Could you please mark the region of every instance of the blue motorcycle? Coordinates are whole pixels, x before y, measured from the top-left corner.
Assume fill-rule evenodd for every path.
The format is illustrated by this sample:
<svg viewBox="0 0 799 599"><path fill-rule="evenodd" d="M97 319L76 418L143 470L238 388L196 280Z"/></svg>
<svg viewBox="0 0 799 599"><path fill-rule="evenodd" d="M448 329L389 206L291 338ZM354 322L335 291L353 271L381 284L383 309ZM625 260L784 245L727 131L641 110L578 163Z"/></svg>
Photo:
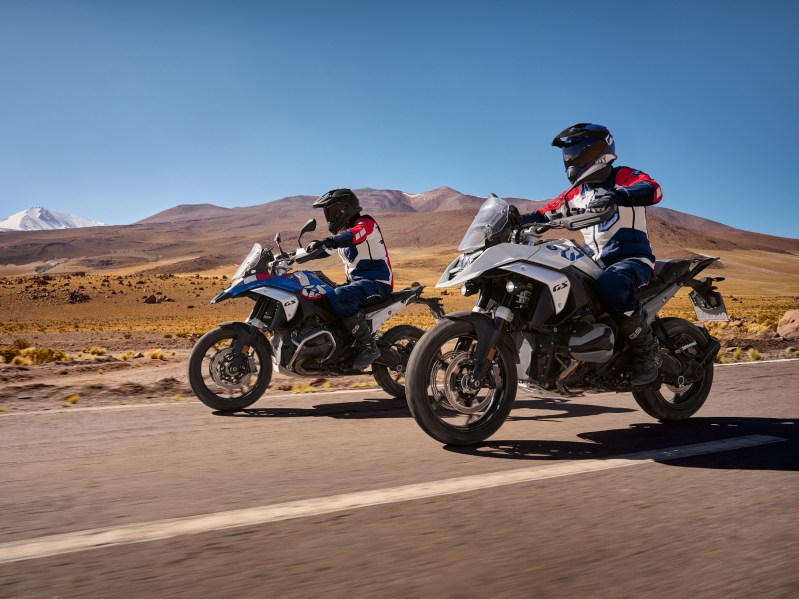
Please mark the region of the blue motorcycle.
<svg viewBox="0 0 799 599"><path fill-rule="evenodd" d="M219 411L237 411L252 405L266 392L272 377L273 367L283 374L301 377L323 378L349 375L372 374L380 387L395 398L405 399L404 377L412 349L424 331L414 326L398 325L378 335L377 330L387 319L413 303L426 304L437 322L445 315L439 298L421 298L424 287L418 284L393 294L384 302L364 308L381 354L367 372L353 370L352 364L356 355L352 338L340 319L329 309L326 297L337 285L321 272L306 270L291 271L292 266L314 259L323 249L309 254L301 245L302 235L316 229L316 219L310 219L300 231L297 249L288 253L282 250L280 234L275 236L278 255L256 243L234 274L230 286L212 300L212 304L235 298L246 297L256 302L249 317L245 322L224 322L201 337L194 346L189 360L188 375L192 390L205 405Z"/></svg>

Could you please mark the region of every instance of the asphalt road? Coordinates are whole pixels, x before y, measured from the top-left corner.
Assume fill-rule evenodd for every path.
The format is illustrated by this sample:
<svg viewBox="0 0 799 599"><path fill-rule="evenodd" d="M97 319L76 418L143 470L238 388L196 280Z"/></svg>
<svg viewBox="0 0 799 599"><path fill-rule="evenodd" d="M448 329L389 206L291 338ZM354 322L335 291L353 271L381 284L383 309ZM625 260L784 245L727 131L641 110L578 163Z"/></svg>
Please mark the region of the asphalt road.
<svg viewBox="0 0 799 599"><path fill-rule="evenodd" d="M375 390L267 397L244 415L218 416L197 402L0 416L0 597L693 597L798 597L799 587L799 361L717 367L713 393L696 418L677 426L660 424L639 411L630 395L590 395L569 400L535 398L522 392L507 424L488 443L469 449L446 448L422 434L403 405ZM697 456L674 453L671 448L686 447Z"/></svg>

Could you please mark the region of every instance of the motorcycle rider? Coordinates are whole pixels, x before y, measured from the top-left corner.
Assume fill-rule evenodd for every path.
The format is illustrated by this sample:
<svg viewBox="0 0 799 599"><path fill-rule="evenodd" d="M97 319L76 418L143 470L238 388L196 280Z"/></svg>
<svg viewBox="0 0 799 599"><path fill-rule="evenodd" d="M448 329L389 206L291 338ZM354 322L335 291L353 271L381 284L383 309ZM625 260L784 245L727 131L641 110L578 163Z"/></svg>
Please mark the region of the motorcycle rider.
<svg viewBox="0 0 799 599"><path fill-rule="evenodd" d="M337 249L345 268L347 284L336 287L333 294L327 296L332 311L342 319L347 329L353 337L357 354L353 365L353 369L362 370L369 366L380 354L362 308L379 303L389 298L393 287L393 274L387 250L378 223L370 216L361 214L362 209L358 198L350 189L343 188L330 190L315 201L313 207L323 209L331 236L310 242L305 249L310 253L322 248L326 250ZM316 258L322 258L331 255L323 250Z"/></svg>
<svg viewBox="0 0 799 599"><path fill-rule="evenodd" d="M579 123L563 130L552 140L552 145L562 149L567 178L573 183L591 168L593 173L577 187L566 190L540 210L520 216L523 224L548 221L547 214L554 211L553 218L558 218L565 203L569 207L596 213L603 212L613 204L619 208L610 218L598 225L582 230L589 254L605 270L594 285L599 300L617 324L620 332L629 341L634 353L631 381L633 385L645 385L657 379L659 362L657 341L647 320L647 315L635 297L635 289L650 282L654 275L654 257L647 234L645 207L659 202L662 197L661 187L649 175L626 166L612 166L617 158L613 136L605 126L587 123Z"/></svg>

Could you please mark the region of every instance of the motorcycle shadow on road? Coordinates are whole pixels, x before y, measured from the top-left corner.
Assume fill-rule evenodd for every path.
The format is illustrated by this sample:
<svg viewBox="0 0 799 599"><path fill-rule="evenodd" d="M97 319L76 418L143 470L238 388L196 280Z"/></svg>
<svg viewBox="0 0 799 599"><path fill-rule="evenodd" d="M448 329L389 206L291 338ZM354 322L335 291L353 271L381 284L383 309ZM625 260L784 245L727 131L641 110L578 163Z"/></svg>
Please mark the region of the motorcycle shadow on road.
<svg viewBox="0 0 799 599"><path fill-rule="evenodd" d="M587 459L599 459L615 457L634 457L629 454L755 435L761 435L779 438L783 441L735 450L712 453L662 462L671 466L719 469L799 471L799 419L755 418L696 417L680 423L637 423L625 428L581 433L576 436L586 441L514 440L492 440L469 447L444 446L447 451L481 457L548 462Z"/></svg>
<svg viewBox="0 0 799 599"><path fill-rule="evenodd" d="M324 417L338 419L368 419L391 418L410 418L410 413L404 399L384 398L366 398L351 402L329 403L318 404L310 407L276 407L250 408L235 412L213 412L215 416L270 418L305 417Z"/></svg>
<svg viewBox="0 0 799 599"><path fill-rule="evenodd" d="M609 413L620 413L637 411L632 408L628 408L580 403L559 397L534 397L536 398L517 399L514 404L514 408L507 420L514 421L534 420L539 421L551 421L574 417L583 417ZM557 413L531 416L518 416L518 409L550 410Z"/></svg>

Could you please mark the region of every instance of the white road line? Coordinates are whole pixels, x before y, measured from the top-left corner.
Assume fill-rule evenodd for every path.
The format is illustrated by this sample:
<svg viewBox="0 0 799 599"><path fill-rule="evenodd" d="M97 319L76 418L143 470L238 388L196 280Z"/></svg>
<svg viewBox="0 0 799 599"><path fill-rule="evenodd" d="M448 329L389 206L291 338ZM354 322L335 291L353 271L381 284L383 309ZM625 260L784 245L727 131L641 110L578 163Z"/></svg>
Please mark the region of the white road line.
<svg viewBox="0 0 799 599"><path fill-rule="evenodd" d="M0 564L113 546L167 539L178 536L250 526L387 504L396 503L560 477L594 472L744 448L784 441L785 439L771 436L753 435L710 442L649 451L604 459L594 459L455 478L381 489L322 497L264 506L135 524L86 530L0 544Z"/></svg>
<svg viewBox="0 0 799 599"><path fill-rule="evenodd" d="M721 364L717 363L716 362L715 367L747 366L750 365L763 364L783 362L799 361L799 358L784 358L782 359L774 359L766 360L750 361L730 363L725 363Z"/></svg>

